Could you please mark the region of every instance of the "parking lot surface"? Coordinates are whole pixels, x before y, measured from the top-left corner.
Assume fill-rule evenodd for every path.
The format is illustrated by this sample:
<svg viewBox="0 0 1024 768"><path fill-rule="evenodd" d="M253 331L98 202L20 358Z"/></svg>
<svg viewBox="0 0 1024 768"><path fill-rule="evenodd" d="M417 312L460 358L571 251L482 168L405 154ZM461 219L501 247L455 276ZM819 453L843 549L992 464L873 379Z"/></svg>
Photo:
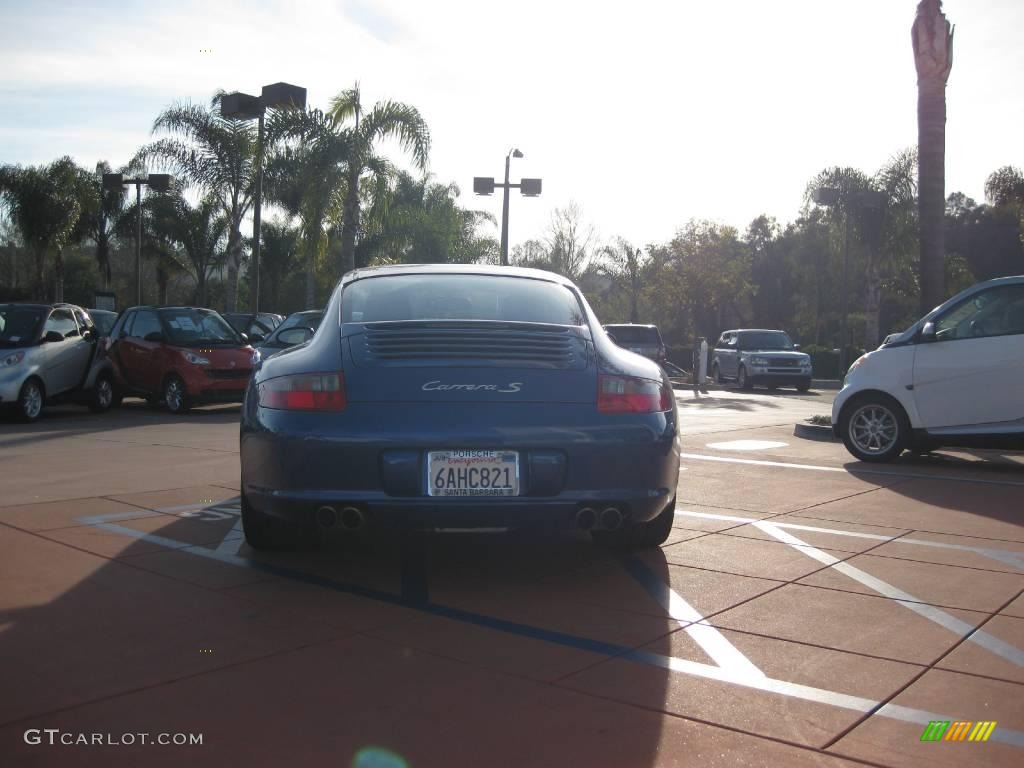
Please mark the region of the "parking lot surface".
<svg viewBox="0 0 1024 768"><path fill-rule="evenodd" d="M713 390L704 396L677 389L684 437L674 532L659 550L623 555L594 547L584 534L559 537L453 532L401 540L368 534L355 543L329 536L317 550L276 555L256 554L242 542L238 504L238 407L210 407L179 418L132 400L105 417L74 408L49 408L37 425L0 422L0 753L3 765L496 766L842 766L1011 766L1024 761L1024 468L1019 454L949 451L872 467L853 461L841 444L794 437L793 423L831 410L831 394ZM948 723L938 741L921 740L933 721ZM199 734L202 744L153 743Z"/></svg>

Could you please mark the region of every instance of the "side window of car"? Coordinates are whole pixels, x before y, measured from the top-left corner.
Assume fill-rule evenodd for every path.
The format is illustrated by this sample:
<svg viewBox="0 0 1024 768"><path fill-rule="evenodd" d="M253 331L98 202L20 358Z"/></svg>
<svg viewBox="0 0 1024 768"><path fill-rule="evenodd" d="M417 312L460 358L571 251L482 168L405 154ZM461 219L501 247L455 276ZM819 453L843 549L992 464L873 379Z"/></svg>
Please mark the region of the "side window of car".
<svg viewBox="0 0 1024 768"><path fill-rule="evenodd" d="M162 333L161 325L156 313L149 311L141 311L136 315L131 334L134 337L145 339L148 334L155 333Z"/></svg>
<svg viewBox="0 0 1024 768"><path fill-rule="evenodd" d="M994 287L973 296L957 305L935 320L935 335L937 340L953 340L1008 335L1024 334L1024 285L1017 284Z"/></svg>
<svg viewBox="0 0 1024 768"><path fill-rule="evenodd" d="M79 331L78 326L71 312L65 309L56 309L53 310L44 327L44 334L53 331L60 333L62 337L67 338L67 337L77 335Z"/></svg>
<svg viewBox="0 0 1024 768"><path fill-rule="evenodd" d="M115 338L125 338L131 336L131 327L136 314L133 310L125 316L120 326L116 332Z"/></svg>

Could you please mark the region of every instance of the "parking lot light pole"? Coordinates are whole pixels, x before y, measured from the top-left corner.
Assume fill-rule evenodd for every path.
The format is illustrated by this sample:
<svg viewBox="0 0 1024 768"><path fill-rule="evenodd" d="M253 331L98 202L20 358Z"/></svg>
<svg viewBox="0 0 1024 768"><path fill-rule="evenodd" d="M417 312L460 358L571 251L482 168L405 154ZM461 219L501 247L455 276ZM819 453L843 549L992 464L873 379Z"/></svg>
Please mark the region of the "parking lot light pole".
<svg viewBox="0 0 1024 768"><path fill-rule="evenodd" d="M509 189L515 187L520 189L523 196L531 197L540 196L542 187L542 179L521 179L521 183L510 183L510 159L524 157L523 153L516 148L512 148L506 156L504 183L498 183L491 177L474 177L474 193L481 195L489 195L493 193L495 187L503 187L502 223L501 232L501 265L508 265L508 229L509 207Z"/></svg>
<svg viewBox="0 0 1024 768"><path fill-rule="evenodd" d="M141 262L142 240L142 215L141 188L144 184L156 191L165 191L170 188L171 176L167 174L149 174L147 178L125 179L121 173L104 173L102 180L102 188L120 190L125 185L135 185L137 194L137 214L136 233L137 237L136 258L136 305L142 305L142 271Z"/></svg>
<svg viewBox="0 0 1024 768"><path fill-rule="evenodd" d="M253 203L253 283L251 293L252 303L251 312L256 313L259 309L261 236L261 216L263 173L264 127L266 108L291 108L304 109L306 104L306 88L280 82L263 87L259 97L237 92L226 94L221 98L221 113L223 117L245 120L256 119L258 127L256 154L256 177L254 182Z"/></svg>

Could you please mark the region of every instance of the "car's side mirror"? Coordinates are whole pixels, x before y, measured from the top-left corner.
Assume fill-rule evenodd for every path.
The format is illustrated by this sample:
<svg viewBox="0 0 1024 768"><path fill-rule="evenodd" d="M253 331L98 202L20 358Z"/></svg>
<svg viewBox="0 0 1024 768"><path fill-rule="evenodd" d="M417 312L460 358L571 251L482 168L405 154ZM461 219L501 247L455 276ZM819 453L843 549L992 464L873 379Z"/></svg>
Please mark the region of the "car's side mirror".
<svg viewBox="0 0 1024 768"><path fill-rule="evenodd" d="M921 330L919 335L921 341L934 341L936 338L936 331L934 322L930 321L925 323Z"/></svg>
<svg viewBox="0 0 1024 768"><path fill-rule="evenodd" d="M160 332L152 332L147 334L144 338L145 341L159 343L164 341L164 335Z"/></svg>
<svg viewBox="0 0 1024 768"><path fill-rule="evenodd" d="M42 342L49 343L62 342L65 338L63 334L58 331L51 330L51 331L46 332L42 339Z"/></svg>
<svg viewBox="0 0 1024 768"><path fill-rule="evenodd" d="M801 349L801 345L799 344L793 344L794 350L798 350L797 351Z"/></svg>
<svg viewBox="0 0 1024 768"><path fill-rule="evenodd" d="M248 334L243 332L239 332L239 335L243 343L249 343L250 339Z"/></svg>

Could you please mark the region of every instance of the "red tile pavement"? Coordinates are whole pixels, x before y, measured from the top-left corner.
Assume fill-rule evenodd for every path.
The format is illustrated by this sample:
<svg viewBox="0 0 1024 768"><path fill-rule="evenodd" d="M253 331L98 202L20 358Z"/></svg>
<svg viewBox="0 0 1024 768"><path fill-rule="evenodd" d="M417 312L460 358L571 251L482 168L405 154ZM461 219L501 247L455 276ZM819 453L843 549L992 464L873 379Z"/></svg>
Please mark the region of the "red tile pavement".
<svg viewBox="0 0 1024 768"><path fill-rule="evenodd" d="M937 667L1012 681L1024 685L1024 666L992 653L974 642L965 642L958 646L938 663ZM985 632L1004 642L1020 648L1024 643L1024 619L998 615L988 620L982 627Z"/></svg>

